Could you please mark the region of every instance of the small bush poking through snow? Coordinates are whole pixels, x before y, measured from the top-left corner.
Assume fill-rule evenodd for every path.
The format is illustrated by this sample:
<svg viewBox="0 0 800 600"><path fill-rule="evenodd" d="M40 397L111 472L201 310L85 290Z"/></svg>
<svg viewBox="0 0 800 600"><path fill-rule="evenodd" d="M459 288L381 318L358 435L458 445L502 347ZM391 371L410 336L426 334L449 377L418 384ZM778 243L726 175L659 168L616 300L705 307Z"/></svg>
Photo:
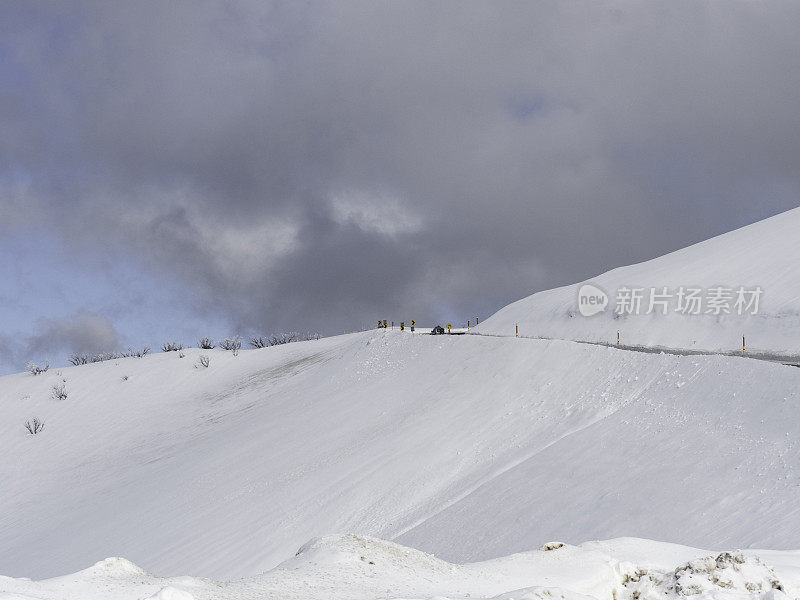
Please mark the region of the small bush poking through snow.
<svg viewBox="0 0 800 600"><path fill-rule="evenodd" d="M264 348L269 346L269 340L265 337L260 336L258 337L252 337L249 342L252 347L257 349Z"/></svg>
<svg viewBox="0 0 800 600"><path fill-rule="evenodd" d="M208 368L210 364L210 357L206 355L200 355L198 360L200 361L198 362L199 366L204 368Z"/></svg>
<svg viewBox="0 0 800 600"><path fill-rule="evenodd" d="M75 353L68 356L68 362L76 366L83 365L87 364L90 360L88 354L83 354Z"/></svg>
<svg viewBox="0 0 800 600"><path fill-rule="evenodd" d="M33 419L25 422L25 427L30 435L35 435L42 431L44 427L44 422L35 417Z"/></svg>
<svg viewBox="0 0 800 600"><path fill-rule="evenodd" d="M278 334L274 334L270 336L269 341L270 346L281 345L300 341L317 340L320 338L319 333L313 332L309 332L302 334L293 331L291 332L286 332Z"/></svg>
<svg viewBox="0 0 800 600"><path fill-rule="evenodd" d="M52 387L51 392L51 396L53 399L62 401L67 399L68 395L65 385L63 383L57 384Z"/></svg>
<svg viewBox="0 0 800 600"><path fill-rule="evenodd" d="M212 349L215 347L215 343L212 339L207 337L204 337L199 340L199 347L202 349Z"/></svg>
<svg viewBox="0 0 800 600"><path fill-rule="evenodd" d="M115 352L102 352L92 356L90 362L95 363L116 359L120 356Z"/></svg>
<svg viewBox="0 0 800 600"><path fill-rule="evenodd" d="M49 362L42 366L32 361L27 363L26 368L31 374L35 376L45 372L49 369Z"/></svg>
<svg viewBox="0 0 800 600"><path fill-rule="evenodd" d="M234 336L231 338L227 338L220 342L220 347L225 350L230 350L236 356L237 356L242 344L240 336Z"/></svg>
<svg viewBox="0 0 800 600"><path fill-rule="evenodd" d="M90 356L88 354L78 353L71 354L68 358L68 362L76 366L83 365L90 363L97 363L120 358L121 355L114 352L101 352ZM128 356L124 354L121 356Z"/></svg>
<svg viewBox="0 0 800 600"><path fill-rule="evenodd" d="M169 342L165 342L162 346L162 351L165 352L175 351L179 351L183 349L182 343L174 341Z"/></svg>
<svg viewBox="0 0 800 600"><path fill-rule="evenodd" d="M145 346L140 349L136 349L128 348L127 352L124 352L120 355L123 357L134 357L141 358L145 356L150 353L150 346Z"/></svg>
<svg viewBox="0 0 800 600"><path fill-rule="evenodd" d="M296 332L286 332L279 334L273 334L270 338L270 345L272 346L285 344L294 342L300 340L300 334Z"/></svg>

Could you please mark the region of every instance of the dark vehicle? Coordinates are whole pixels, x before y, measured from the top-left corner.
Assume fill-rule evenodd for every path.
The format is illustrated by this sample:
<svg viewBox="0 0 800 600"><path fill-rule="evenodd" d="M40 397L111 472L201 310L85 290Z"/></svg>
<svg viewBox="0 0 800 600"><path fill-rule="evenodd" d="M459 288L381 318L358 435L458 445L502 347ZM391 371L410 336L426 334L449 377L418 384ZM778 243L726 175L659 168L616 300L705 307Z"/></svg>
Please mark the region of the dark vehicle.
<svg viewBox="0 0 800 600"><path fill-rule="evenodd" d="M445 334L445 330L444 329L441 325L436 325L431 331L431 335L440 335Z"/></svg>

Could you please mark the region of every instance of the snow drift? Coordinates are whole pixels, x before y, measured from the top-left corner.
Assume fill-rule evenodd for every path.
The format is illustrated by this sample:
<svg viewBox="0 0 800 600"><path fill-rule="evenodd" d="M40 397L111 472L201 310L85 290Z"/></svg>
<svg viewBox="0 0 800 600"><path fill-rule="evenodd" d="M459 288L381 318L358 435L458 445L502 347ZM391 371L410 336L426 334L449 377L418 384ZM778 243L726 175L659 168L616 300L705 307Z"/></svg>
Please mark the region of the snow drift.
<svg viewBox="0 0 800 600"><path fill-rule="evenodd" d="M782 600L795 597L800 587L800 557L797 553L769 551L716 552L632 538L586 543L579 546L561 545L556 549L531 551L477 563L452 564L425 553L380 539L342 534L314 540L302 547L298 554L265 574L226 583L188 577L162 578L144 571L120 559L110 559L75 574L42 581L0 578L0 597L4 600L188 600L338 600L392 598L444 600L450 599L534 600L678 600Z"/></svg>

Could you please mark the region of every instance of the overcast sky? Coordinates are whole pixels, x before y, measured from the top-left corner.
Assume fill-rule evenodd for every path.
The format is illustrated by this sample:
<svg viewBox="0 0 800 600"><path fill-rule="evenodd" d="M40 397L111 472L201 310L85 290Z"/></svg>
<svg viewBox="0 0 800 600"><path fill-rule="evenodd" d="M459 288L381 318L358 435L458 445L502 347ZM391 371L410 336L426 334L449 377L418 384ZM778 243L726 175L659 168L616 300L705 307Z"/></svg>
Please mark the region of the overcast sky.
<svg viewBox="0 0 800 600"><path fill-rule="evenodd" d="M38 2L5 0L0 12L0 372L19 370L30 359L63 363L69 353L180 340L192 346L199 337L312 329L329 334L370 326L379 318L430 323L481 317L536 291L578 281L617 266L647 259L797 206L800 181L800 3L792 2L409 2L180 2Z"/></svg>

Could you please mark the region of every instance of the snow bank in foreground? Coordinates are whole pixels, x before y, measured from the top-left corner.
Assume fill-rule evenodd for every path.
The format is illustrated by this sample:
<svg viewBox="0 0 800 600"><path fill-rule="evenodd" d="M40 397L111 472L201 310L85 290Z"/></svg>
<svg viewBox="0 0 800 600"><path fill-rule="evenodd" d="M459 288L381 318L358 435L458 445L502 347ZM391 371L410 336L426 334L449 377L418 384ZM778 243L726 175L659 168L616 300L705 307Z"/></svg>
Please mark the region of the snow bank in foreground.
<svg viewBox="0 0 800 600"><path fill-rule="evenodd" d="M380 539L351 535L340 535L316 539L303 546L297 555L269 572L256 577L224 583L186 577L166 579L149 574L121 559L110 559L76 574L43 581L0 578L0 600L193 600L320 599L329 600L395 598L410 599L579 600L719 600L784 600L795 597L800 585L800 552L753 551L713 553L683 546L630 538L584 544L580 546L552 545L549 550L530 551L479 563L451 564L433 556ZM758 556L764 556L780 564L779 573Z"/></svg>
<svg viewBox="0 0 800 600"><path fill-rule="evenodd" d="M665 573L655 570L641 569L626 565L626 571L621 583L620 592L615 596L623 600L654 600L669 597L726 598L739 597L743 598L754 597L769 600L778 600L784 597L784 588L772 568L762 563L758 556L746 556L741 552L723 552L715 557L707 556L695 559L677 567L674 571Z"/></svg>

